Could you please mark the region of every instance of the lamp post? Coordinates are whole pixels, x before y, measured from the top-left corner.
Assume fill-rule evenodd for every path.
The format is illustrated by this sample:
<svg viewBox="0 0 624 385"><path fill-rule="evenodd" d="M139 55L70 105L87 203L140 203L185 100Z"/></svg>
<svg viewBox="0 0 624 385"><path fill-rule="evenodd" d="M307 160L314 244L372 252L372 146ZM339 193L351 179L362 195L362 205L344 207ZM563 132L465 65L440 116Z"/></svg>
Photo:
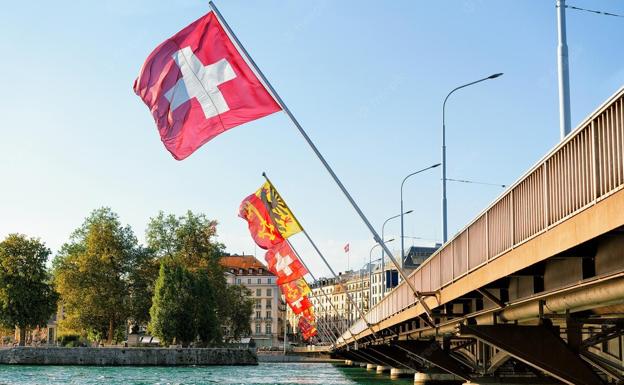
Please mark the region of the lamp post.
<svg viewBox="0 0 624 385"><path fill-rule="evenodd" d="M377 242L376 244L372 246L369 252L369 311L371 307L372 309L372 251L379 245ZM383 242L385 243L389 243L395 240L396 239L392 238L387 241ZM384 273L382 268L382 270L382 276Z"/></svg>
<svg viewBox="0 0 624 385"><path fill-rule="evenodd" d="M403 190L404 184L408 178L412 176L433 168L435 168L441 165L441 163L438 163L423 169L414 172L406 176L403 180L401 184L400 193L400 209L401 215L400 213L401 223L401 258L400 262L402 268L403 265L403 259L405 258L404 247L404 220L403 209L404 211L403 204Z"/></svg>
<svg viewBox="0 0 624 385"><path fill-rule="evenodd" d="M442 118L443 122L442 131L442 227L443 243L447 242L447 209L446 186L446 151L445 128L445 106L448 99L455 91L487 80L497 78L503 75L503 73L497 73L487 77L465 84L455 88L448 93L443 103L443 114Z"/></svg>
<svg viewBox="0 0 624 385"><path fill-rule="evenodd" d="M385 272L384 267L385 261L385 252L383 248L382 249L381 259L382 279L382 299L385 295ZM385 226L390 220L395 219L401 217L406 214L409 214L413 212L413 210L408 210L410 211L403 212L389 218L383 223L382 228L382 243L386 243L384 241L385 237L384 232L385 234ZM401 266L396 266L397 270L399 270L400 272Z"/></svg>

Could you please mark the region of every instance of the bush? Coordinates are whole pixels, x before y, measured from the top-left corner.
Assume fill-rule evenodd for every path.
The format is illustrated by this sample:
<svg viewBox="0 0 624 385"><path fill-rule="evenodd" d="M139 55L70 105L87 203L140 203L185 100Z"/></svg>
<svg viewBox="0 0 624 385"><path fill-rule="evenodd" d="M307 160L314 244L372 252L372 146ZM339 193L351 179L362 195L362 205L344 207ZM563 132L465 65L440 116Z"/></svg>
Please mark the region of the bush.
<svg viewBox="0 0 624 385"><path fill-rule="evenodd" d="M60 336L58 340L60 345L64 347L75 347L80 345L80 336L76 334L70 334L66 335Z"/></svg>

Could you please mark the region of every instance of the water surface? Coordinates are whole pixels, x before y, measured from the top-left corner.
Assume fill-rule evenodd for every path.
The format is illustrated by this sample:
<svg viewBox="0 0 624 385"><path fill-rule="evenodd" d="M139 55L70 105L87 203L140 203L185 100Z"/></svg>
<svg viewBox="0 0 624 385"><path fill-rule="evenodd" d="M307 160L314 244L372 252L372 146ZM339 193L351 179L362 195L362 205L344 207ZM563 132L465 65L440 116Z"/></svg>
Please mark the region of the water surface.
<svg viewBox="0 0 624 385"><path fill-rule="evenodd" d="M390 380L388 374L378 375L358 367L342 367L324 363L262 363L256 366L160 367L103 367L63 366L0 366L0 385L10 384L25 385L90 385L94 384L155 385L210 384L233 385L293 385L297 384L322 385L343 385L350 384L369 385L376 384L413 385L413 379Z"/></svg>

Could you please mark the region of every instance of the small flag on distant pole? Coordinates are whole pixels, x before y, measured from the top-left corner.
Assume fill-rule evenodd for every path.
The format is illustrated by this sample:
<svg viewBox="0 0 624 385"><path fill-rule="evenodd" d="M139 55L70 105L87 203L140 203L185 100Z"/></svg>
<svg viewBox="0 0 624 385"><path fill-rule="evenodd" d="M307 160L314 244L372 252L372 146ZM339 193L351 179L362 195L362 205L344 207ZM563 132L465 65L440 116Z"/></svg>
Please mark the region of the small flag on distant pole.
<svg viewBox="0 0 624 385"><path fill-rule="evenodd" d="M344 252L347 253L349 252L349 243L348 243L346 244L345 244L344 248Z"/></svg>

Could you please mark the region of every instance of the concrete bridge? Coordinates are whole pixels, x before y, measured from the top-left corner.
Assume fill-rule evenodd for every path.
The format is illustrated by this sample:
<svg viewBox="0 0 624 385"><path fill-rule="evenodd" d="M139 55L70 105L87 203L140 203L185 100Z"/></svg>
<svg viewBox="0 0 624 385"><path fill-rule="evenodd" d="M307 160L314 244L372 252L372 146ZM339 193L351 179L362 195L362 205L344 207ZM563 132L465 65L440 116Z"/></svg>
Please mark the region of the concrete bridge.
<svg viewBox="0 0 624 385"><path fill-rule="evenodd" d="M382 372L394 369L394 375L409 373L418 384L449 377L475 383L499 380L506 382L522 377L532 382L551 381L582 385L624 383L623 343L624 325L624 87L610 98L485 210L408 277L417 289L415 294L404 281L367 313L364 319L353 323L335 343L334 354L345 359L348 364L360 364Z"/></svg>

